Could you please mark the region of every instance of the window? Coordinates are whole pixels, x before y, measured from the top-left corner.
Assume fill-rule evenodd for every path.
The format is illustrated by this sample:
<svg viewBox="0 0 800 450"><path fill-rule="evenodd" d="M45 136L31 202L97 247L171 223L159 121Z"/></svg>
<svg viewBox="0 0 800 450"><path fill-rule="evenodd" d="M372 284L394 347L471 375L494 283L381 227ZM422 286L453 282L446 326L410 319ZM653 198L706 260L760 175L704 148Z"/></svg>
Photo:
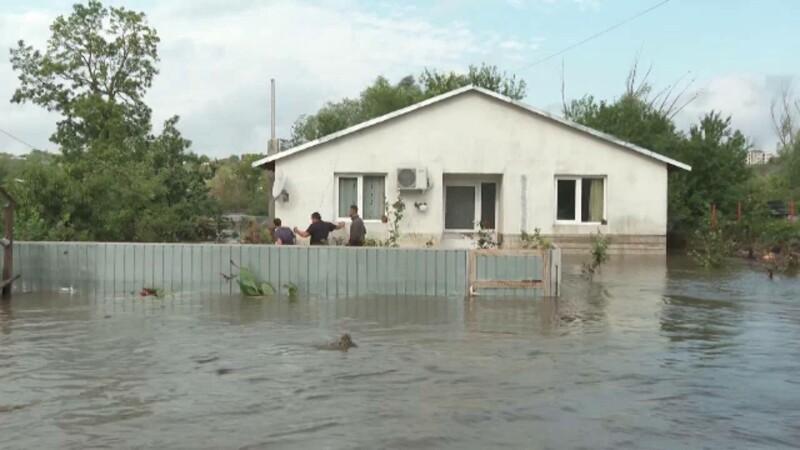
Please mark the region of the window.
<svg viewBox="0 0 800 450"><path fill-rule="evenodd" d="M475 230L479 228L479 224L483 224L486 229L494 229L496 225L497 183L479 183L475 184L453 185L445 187L445 230Z"/></svg>
<svg viewBox="0 0 800 450"><path fill-rule="evenodd" d="M365 220L380 220L385 212L385 201L386 197L385 188L385 175L343 175L337 177L338 213L339 218L348 218L351 205L355 205L359 207L359 214Z"/></svg>
<svg viewBox="0 0 800 450"><path fill-rule="evenodd" d="M486 229L495 229L496 213L496 183L481 183L481 213L480 222Z"/></svg>
<svg viewBox="0 0 800 450"><path fill-rule="evenodd" d="M556 181L556 220L566 222L601 223L605 218L605 177L558 177Z"/></svg>
<svg viewBox="0 0 800 450"><path fill-rule="evenodd" d="M472 230L475 226L475 205L476 195L474 186L448 186L446 189L446 201L445 224L445 229L453 229Z"/></svg>

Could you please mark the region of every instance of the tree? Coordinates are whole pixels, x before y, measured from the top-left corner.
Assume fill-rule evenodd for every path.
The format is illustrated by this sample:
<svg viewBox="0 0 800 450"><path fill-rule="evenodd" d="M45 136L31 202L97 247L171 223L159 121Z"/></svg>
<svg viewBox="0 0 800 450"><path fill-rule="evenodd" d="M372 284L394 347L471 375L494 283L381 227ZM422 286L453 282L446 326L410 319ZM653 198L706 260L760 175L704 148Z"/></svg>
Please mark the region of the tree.
<svg viewBox="0 0 800 450"><path fill-rule="evenodd" d="M690 128L688 136L678 131L671 117L675 108L661 108L660 104L647 97L650 89L639 86L628 90L615 101L598 101L590 96L571 102L565 109L566 116L571 120L688 164L692 166L692 172L676 171L669 178L669 219L673 227L687 231L697 227L708 216L711 204L715 202L721 211L736 211L737 200L742 200L752 173L746 165L746 155L749 145L741 133L731 128L729 118L724 119L717 113L711 112ZM629 79L628 86L634 86Z"/></svg>
<svg viewBox="0 0 800 450"><path fill-rule="evenodd" d="M527 94L527 83L513 75L509 75L500 72L496 66L490 66L483 64L480 66L470 65L466 74L459 74L452 72L441 73L435 70L425 70L420 77L420 83L423 87L426 97L433 97L469 85L478 86L498 93L516 100L522 100Z"/></svg>
<svg viewBox="0 0 800 450"><path fill-rule="evenodd" d="M206 183L212 175L197 156L189 152L190 142L182 137L177 127L178 116L165 121L161 134L152 134L151 111L143 99L157 72L157 32L147 25L145 14L120 8L106 7L96 0L75 5L71 15L58 17L51 26L51 36L45 51L37 50L21 41L11 52L12 66L18 73L20 83L11 100L18 103L30 102L62 115L51 140L61 148L50 165L29 166L23 173L24 183L14 188L18 196L22 229L36 239L79 239L139 241L172 241L205 239L210 231L203 227L204 218L216 215L216 206Z"/></svg>
<svg viewBox="0 0 800 450"><path fill-rule="evenodd" d="M442 72L426 69L417 80L410 74L394 84L381 75L355 99L346 98L336 102L329 102L314 114L301 116L293 125L291 138L288 143L290 147L314 140L368 120L393 112L432 97L469 85L474 85L488 89L517 100L525 97L527 87L525 81L501 72L495 66L482 65L478 66L471 65L466 73Z"/></svg>
<svg viewBox="0 0 800 450"><path fill-rule="evenodd" d="M230 213L239 212L255 215L267 215L266 193L264 191L267 185L266 174L264 170L252 167L252 163L261 157L256 154L245 154L240 158L236 156L232 156L225 160L219 161L213 178L210 182L212 195L216 198L222 211Z"/></svg>
<svg viewBox="0 0 800 450"><path fill-rule="evenodd" d="M680 160L692 166L692 172L678 172L672 175L670 194L674 197L670 203L673 215L685 221L691 226L698 226L701 221L708 217L711 204L716 203L718 210L732 214L736 211L738 202L744 199L747 187L752 177L752 171L746 164L747 151L751 148L745 137L740 131L732 129L729 117L723 119L719 113L712 111L704 116L698 124L691 126L688 138L682 141L675 156Z"/></svg>
<svg viewBox="0 0 800 450"><path fill-rule="evenodd" d="M779 169L778 173L787 189L794 195L800 194L800 125L798 125L798 117L800 117L800 100L796 99L792 91L792 86L787 84L783 87L779 96L773 101L771 110L773 123L778 140Z"/></svg>
<svg viewBox="0 0 800 450"><path fill-rule="evenodd" d="M90 0L86 5L75 4L71 16L59 16L50 27L52 34L43 53L22 41L11 51L12 68L17 72L20 83L11 100L17 103L31 102L63 116L51 141L60 145L65 156L70 157L84 150L90 141L98 139L112 140L149 131L151 110L142 100L157 73L157 45L159 41L156 31L147 25L144 14L123 8L105 7L98 0Z"/></svg>

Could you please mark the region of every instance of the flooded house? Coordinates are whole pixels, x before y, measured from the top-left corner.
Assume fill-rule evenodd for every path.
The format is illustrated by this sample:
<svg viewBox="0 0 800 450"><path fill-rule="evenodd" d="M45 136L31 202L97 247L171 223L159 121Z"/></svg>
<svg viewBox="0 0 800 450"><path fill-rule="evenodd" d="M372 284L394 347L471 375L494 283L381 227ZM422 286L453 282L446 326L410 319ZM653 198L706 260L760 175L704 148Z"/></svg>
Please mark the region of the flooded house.
<svg viewBox="0 0 800 450"><path fill-rule="evenodd" d="M370 238L383 239L387 234L393 204L400 198L406 207L400 222L401 245L422 246L426 243L448 248L474 247L479 236L488 237L504 248L520 247L522 233L537 230L567 251L582 251L589 246L591 233L600 232L611 237L611 252L662 253L666 251L668 174L674 170L692 170L688 165L479 87L466 86L290 149L270 154L252 165L275 172L275 213L287 225L305 227L312 212L319 211L326 221L348 221L349 205L358 205Z"/></svg>

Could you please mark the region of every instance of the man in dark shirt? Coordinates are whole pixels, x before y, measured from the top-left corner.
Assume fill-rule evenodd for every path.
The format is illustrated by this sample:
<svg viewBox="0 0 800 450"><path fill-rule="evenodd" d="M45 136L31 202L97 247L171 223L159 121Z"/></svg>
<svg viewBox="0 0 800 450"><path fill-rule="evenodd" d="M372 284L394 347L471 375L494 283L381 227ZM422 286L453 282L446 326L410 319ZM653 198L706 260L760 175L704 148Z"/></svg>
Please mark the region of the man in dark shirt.
<svg viewBox="0 0 800 450"><path fill-rule="evenodd" d="M280 219L277 218L273 221L275 228L274 232L275 242L276 245L295 245L295 238L294 234L291 229L287 227L283 227Z"/></svg>
<svg viewBox="0 0 800 450"><path fill-rule="evenodd" d="M355 204L350 207L351 226L350 229L350 236L347 246L363 246L365 241L366 229L363 221L358 214L358 208Z"/></svg>
<svg viewBox="0 0 800 450"><path fill-rule="evenodd" d="M341 221L338 225L328 222L322 221L319 212L314 212L311 216L311 223L305 232L295 228L295 232L300 236L305 238L310 237L311 239L310 245L326 245L330 231L331 232L338 229L344 228L345 224Z"/></svg>

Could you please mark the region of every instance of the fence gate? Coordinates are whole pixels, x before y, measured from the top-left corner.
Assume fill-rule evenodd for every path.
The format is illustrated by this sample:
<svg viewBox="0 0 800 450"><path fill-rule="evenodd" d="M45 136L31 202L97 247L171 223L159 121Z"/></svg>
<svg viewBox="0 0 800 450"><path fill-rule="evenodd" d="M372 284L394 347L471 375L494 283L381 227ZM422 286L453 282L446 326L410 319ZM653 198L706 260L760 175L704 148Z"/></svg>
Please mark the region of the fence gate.
<svg viewBox="0 0 800 450"><path fill-rule="evenodd" d="M503 295L524 296L536 295L547 296L559 296L561 256L560 249L553 245L550 249L538 250L515 249L511 250L492 249L470 250L468 265L469 295L477 295L487 291L493 294Z"/></svg>

